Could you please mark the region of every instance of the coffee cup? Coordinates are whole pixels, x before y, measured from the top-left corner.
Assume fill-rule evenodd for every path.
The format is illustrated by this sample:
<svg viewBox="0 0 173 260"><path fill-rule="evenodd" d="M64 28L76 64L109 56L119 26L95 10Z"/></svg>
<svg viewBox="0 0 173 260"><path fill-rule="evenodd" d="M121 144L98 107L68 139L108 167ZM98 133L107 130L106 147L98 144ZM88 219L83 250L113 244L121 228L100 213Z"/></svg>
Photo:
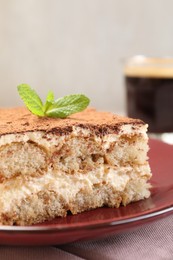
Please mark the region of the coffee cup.
<svg viewBox="0 0 173 260"><path fill-rule="evenodd" d="M125 82L126 92L127 116L135 118L139 118L146 122L149 126L148 131L151 136L158 138L166 142L173 144L173 58L168 57L162 58L158 58L148 57L139 55L127 59L125 64L124 71Z"/></svg>

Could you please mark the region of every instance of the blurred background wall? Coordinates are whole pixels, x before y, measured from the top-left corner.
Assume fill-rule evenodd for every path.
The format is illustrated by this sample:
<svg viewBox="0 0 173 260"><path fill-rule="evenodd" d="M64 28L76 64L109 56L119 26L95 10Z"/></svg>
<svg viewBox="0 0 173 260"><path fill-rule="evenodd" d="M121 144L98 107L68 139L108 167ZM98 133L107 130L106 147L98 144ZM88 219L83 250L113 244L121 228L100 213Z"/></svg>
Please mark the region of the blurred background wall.
<svg viewBox="0 0 173 260"><path fill-rule="evenodd" d="M123 83L123 66L124 58L136 54L143 54L157 56L173 56L173 0L102 0L0 0L0 106L14 106L23 104L19 98L16 90L16 86L21 83L27 83L37 90L43 99L44 99L48 90L54 90L56 97L72 93L84 93L91 98L91 105L103 110L107 110L117 112L125 112L125 91Z"/></svg>

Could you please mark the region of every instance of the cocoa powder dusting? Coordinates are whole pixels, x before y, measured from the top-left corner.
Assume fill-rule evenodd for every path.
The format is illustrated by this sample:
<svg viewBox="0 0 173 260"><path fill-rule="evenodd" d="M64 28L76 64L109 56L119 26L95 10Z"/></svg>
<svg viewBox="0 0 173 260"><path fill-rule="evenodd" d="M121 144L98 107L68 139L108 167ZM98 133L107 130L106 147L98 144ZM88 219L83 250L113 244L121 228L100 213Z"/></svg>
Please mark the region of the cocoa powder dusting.
<svg viewBox="0 0 173 260"><path fill-rule="evenodd" d="M136 127L137 125L141 125L146 124L142 121L137 119L133 119L116 115L108 112L101 112L91 108L89 108L82 112L74 114L65 119L53 118L38 117L34 115L24 107L18 107L14 108L0 108L0 135L9 134L22 133L32 131L42 131L49 132L53 133L57 135L65 135L72 132L72 127L75 126L81 127L83 129L87 129L91 130L94 134L99 135L105 135L109 133L118 133L120 127L125 124L131 124Z"/></svg>

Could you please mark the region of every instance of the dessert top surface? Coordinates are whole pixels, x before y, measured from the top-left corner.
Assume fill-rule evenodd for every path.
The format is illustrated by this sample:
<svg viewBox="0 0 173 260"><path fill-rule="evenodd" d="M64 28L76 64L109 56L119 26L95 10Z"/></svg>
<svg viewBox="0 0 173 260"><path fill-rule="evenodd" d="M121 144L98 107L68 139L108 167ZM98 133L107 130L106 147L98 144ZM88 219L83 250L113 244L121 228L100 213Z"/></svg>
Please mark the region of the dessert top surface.
<svg viewBox="0 0 173 260"><path fill-rule="evenodd" d="M144 122L138 119L133 119L116 115L109 112L101 112L96 110L92 108L89 108L82 112L74 114L70 116L65 119L53 118L42 117L38 117L34 115L27 109L23 107L18 107L14 108L0 108L0 135L12 133L21 133L31 131L41 131L52 132L61 134L73 131L72 130L72 126L79 126L83 128L92 129L96 132L102 132L102 134L110 129L115 132L121 126L125 124L130 124L137 125L144 124Z"/></svg>

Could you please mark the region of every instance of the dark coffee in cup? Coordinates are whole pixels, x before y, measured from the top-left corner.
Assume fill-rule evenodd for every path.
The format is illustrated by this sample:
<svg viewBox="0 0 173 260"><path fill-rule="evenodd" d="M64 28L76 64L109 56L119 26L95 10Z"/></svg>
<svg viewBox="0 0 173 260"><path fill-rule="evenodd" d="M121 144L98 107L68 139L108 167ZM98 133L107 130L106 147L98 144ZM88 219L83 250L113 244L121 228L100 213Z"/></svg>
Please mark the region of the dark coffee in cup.
<svg viewBox="0 0 173 260"><path fill-rule="evenodd" d="M134 63L134 61L126 65L125 70L125 78L127 101L127 112L128 116L135 118L139 118L143 120L149 124L149 133L156 133L173 132L173 59L151 59L144 57L142 58L140 55L140 60L138 56L138 62Z"/></svg>

